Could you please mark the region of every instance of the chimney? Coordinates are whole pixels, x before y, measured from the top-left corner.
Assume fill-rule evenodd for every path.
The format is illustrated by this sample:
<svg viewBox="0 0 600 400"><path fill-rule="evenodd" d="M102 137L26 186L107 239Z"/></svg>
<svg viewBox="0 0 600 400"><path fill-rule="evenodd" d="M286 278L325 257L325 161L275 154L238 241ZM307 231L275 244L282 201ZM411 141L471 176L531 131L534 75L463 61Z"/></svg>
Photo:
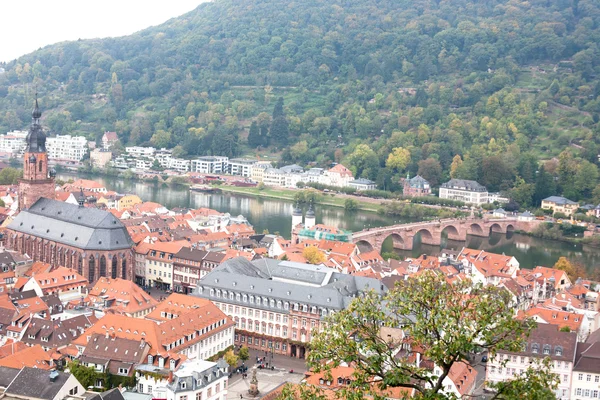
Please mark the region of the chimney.
<svg viewBox="0 0 600 400"><path fill-rule="evenodd" d="M168 380L169 384L173 382L173 371L169 371L168 378Z"/></svg>
<svg viewBox="0 0 600 400"><path fill-rule="evenodd" d="M105 333L105 338L108 339L109 337L109 333L107 330Z"/></svg>

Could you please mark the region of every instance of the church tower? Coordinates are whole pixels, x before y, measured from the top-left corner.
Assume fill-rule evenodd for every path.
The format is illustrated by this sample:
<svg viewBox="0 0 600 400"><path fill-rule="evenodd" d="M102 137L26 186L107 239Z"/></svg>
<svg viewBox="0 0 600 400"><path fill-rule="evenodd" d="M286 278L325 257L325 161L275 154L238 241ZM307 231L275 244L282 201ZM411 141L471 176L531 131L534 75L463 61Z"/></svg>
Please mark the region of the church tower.
<svg viewBox="0 0 600 400"><path fill-rule="evenodd" d="M48 171L48 158L46 150L46 137L43 131L40 123L41 111L39 110L38 101L36 95L35 107L32 113L32 123L27 134L23 168L23 177L19 182L19 187L18 202L19 210L23 210L27 209L42 197L54 199L55 195L54 171Z"/></svg>

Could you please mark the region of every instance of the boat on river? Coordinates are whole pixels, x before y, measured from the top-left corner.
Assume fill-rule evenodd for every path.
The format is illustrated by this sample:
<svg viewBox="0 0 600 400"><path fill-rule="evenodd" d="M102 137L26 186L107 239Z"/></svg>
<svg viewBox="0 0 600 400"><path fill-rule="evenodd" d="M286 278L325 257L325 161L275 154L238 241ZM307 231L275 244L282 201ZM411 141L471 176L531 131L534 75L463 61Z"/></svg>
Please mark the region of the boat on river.
<svg viewBox="0 0 600 400"><path fill-rule="evenodd" d="M195 184L190 187L190 191L209 193L220 193L222 190L219 188L207 185L199 184Z"/></svg>

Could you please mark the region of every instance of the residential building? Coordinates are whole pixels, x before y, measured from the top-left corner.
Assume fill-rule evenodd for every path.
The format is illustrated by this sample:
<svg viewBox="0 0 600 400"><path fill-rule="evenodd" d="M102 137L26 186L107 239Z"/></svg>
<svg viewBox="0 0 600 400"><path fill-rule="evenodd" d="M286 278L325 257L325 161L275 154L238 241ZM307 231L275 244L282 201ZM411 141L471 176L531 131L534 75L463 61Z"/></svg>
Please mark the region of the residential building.
<svg viewBox="0 0 600 400"><path fill-rule="evenodd" d="M142 318L155 309L158 303L153 297L148 294L132 281L117 278L113 279L104 277L100 277L89 289L88 296L95 309L99 309L106 313L119 314L135 318Z"/></svg>
<svg viewBox="0 0 600 400"><path fill-rule="evenodd" d="M28 254L33 260L46 262L72 269L92 283L100 277L117 277L133 280L134 244L122 222L109 212L94 208L84 208L80 202L78 206L46 198L41 198L26 210L22 210L7 227L7 246L23 254Z"/></svg>
<svg viewBox="0 0 600 400"><path fill-rule="evenodd" d="M263 182L264 174L265 170L272 168L273 168L270 162L256 162L258 163L252 165L250 169L250 177L254 182L258 182L259 183Z"/></svg>
<svg viewBox="0 0 600 400"><path fill-rule="evenodd" d="M245 177L251 177L251 169L253 165L257 163L257 161L252 159L235 158L229 160L229 173L232 175L237 175Z"/></svg>
<svg viewBox="0 0 600 400"><path fill-rule="evenodd" d="M174 255L173 264L174 273L173 278L173 291L181 293L188 294L192 293L200 279L217 267L224 259L227 254L220 252L199 250L183 247Z"/></svg>
<svg viewBox="0 0 600 400"><path fill-rule="evenodd" d="M200 301L195 297L173 294L161 302L154 311L142 319L135 319L122 315L107 314L90 327L78 338L72 342L82 353L89 344L91 337L95 334L147 342L150 346L147 359L149 364L157 363L160 368L170 364L170 360L180 360L179 354L191 358L198 358L203 359L210 358L233 344L234 336L234 323L210 301Z"/></svg>
<svg viewBox="0 0 600 400"><path fill-rule="evenodd" d="M90 152L90 161L93 167L101 169L105 168L112 159L112 152L104 149L100 149L96 148Z"/></svg>
<svg viewBox="0 0 600 400"><path fill-rule="evenodd" d="M127 210L130 209L137 204L142 204L143 202L140 197L134 194L128 194L121 197L116 200L116 209L119 211Z"/></svg>
<svg viewBox="0 0 600 400"><path fill-rule="evenodd" d="M301 358L305 357L308 344L311 340L312 334L320 329L323 317L345 308L350 300L369 289L382 294L384 289L380 281L375 279L343 274L327 267L270 259L261 259L251 262L241 256L226 261L199 281L195 295L210 300L235 321L236 327L235 345L246 345L250 348Z"/></svg>
<svg viewBox="0 0 600 400"><path fill-rule="evenodd" d="M84 294L89 281L74 270L61 266L49 272L36 274L29 279L22 288L22 291L34 290L38 297L54 294L58 295L61 301L67 301L79 298Z"/></svg>
<svg viewBox="0 0 600 400"><path fill-rule="evenodd" d="M20 155L24 152L26 145L26 141L27 131L13 131L0 136L0 152L5 153L9 153L13 155Z"/></svg>
<svg viewBox="0 0 600 400"><path fill-rule="evenodd" d="M76 339L88 328L93 324L88 317L84 315L79 315L62 321L51 320L34 317L31 320L25 331L21 341L29 346L41 346L44 351L48 351L52 349L57 350L67 347L72 341Z"/></svg>
<svg viewBox="0 0 600 400"><path fill-rule="evenodd" d="M578 313L560 310L555 310L546 308L540 305L538 305L525 310L524 315L530 318L539 324L549 324L558 326L561 329L568 329L572 332L577 332L579 341L584 341L587 337L588 332L582 329L582 325L585 321L585 316Z"/></svg>
<svg viewBox="0 0 600 400"><path fill-rule="evenodd" d="M329 185L339 187L344 187L349 186L349 182L353 181L354 179L352 172L347 168L341 164L337 164L325 172L329 179Z"/></svg>
<svg viewBox="0 0 600 400"><path fill-rule="evenodd" d="M561 196L551 196L542 200L541 205L542 209L551 209L555 213L562 213L566 215L566 216L570 216L576 212L579 207L578 203Z"/></svg>
<svg viewBox="0 0 600 400"><path fill-rule="evenodd" d="M135 369L135 365L144 362L147 358L150 348L149 343L144 339L127 339L115 336L117 334L108 334L102 335L97 333L92 335L83 352L79 358L80 363L88 367L92 367L99 373L107 373L118 376L133 376ZM101 380L95 386L103 386L104 382Z"/></svg>
<svg viewBox="0 0 600 400"><path fill-rule="evenodd" d="M76 396L83 399L86 390L73 375L64 372L56 371L49 371L38 368L24 367L19 371L5 390L3 396L8 399L25 399L48 400L64 400Z"/></svg>
<svg viewBox="0 0 600 400"><path fill-rule="evenodd" d="M78 179L73 182L63 185L63 190L71 192L81 192L79 191L98 193L107 193L106 187L98 182L92 180L82 179Z"/></svg>
<svg viewBox="0 0 600 400"><path fill-rule="evenodd" d="M274 168L266 168L263 173L263 178L262 182L267 186L280 187L285 187L286 183L286 174L282 170Z"/></svg>
<svg viewBox="0 0 600 400"><path fill-rule="evenodd" d="M490 357L486 370L486 381L494 383L509 380L516 376L522 375L529 366L539 364L544 358L548 357L552 360L550 372L557 374L559 378L559 383L555 393L557 399L565 400L570 398L572 373L577 349L577 333L560 331L558 326L547 324L540 324L532 330L522 351L516 352L499 351L495 357Z"/></svg>
<svg viewBox="0 0 600 400"><path fill-rule="evenodd" d="M466 272L475 283L482 283L497 286L504 281L516 277L520 266L515 257L491 253L483 250L478 250L463 248L456 258L456 259L462 263Z"/></svg>
<svg viewBox="0 0 600 400"><path fill-rule="evenodd" d="M55 137L51 137L47 139L46 145L48 153L48 157L51 159L60 160L81 161L87 152L88 150L87 139L83 136L58 135Z"/></svg>
<svg viewBox="0 0 600 400"><path fill-rule="evenodd" d="M403 196L414 197L426 196L431 195L431 187L428 181L420 176L421 175L417 175L410 179L407 174L407 178L403 180Z"/></svg>
<svg viewBox="0 0 600 400"><path fill-rule="evenodd" d="M158 161L161 166L165 168L172 168L170 164L172 157L172 150L164 149L166 148L161 148L160 150L156 150L154 155L154 159Z"/></svg>
<svg viewBox="0 0 600 400"><path fill-rule="evenodd" d="M173 282L173 260L175 255L180 251L182 247L190 247L190 243L184 240L173 242L157 242L149 245L149 251L146 255L146 262L145 279L148 286L159 288L162 290L172 290Z"/></svg>
<svg viewBox="0 0 600 400"><path fill-rule="evenodd" d="M154 147L146 147L135 146L131 147L126 147L125 152L130 156L136 158L141 158L143 157L150 158L154 157L156 150Z"/></svg>
<svg viewBox="0 0 600 400"><path fill-rule="evenodd" d="M368 179L363 178L359 178L348 182L348 186L353 188L359 191L370 190L375 190L377 187L376 183Z"/></svg>
<svg viewBox="0 0 600 400"><path fill-rule="evenodd" d="M38 343L30 347L27 347L10 355L0 359L0 367L16 368L20 369L25 368L31 368L46 372L50 370L55 369L55 365L50 353L44 350Z"/></svg>
<svg viewBox="0 0 600 400"><path fill-rule="evenodd" d="M572 375L571 400L581 400L600 397L600 344L597 333L589 338L587 342L583 343L578 343Z"/></svg>
<svg viewBox="0 0 600 400"><path fill-rule="evenodd" d="M202 156L204 157L199 157L191 161L190 171L193 172L207 174L215 174L219 175L228 172L228 157L218 156Z"/></svg>
<svg viewBox="0 0 600 400"><path fill-rule="evenodd" d="M184 399L195 400L219 400L227 398L228 374L228 366L222 359L216 363L208 361L194 359L184 361L179 365L167 368L150 368L146 365L138 365L137 370L137 392L150 395L154 398L158 398L170 400L180 400ZM146 371L153 372L152 376L147 375ZM161 375L163 379L157 379L157 375Z"/></svg>
<svg viewBox="0 0 600 400"><path fill-rule="evenodd" d="M113 145L119 142L119 139L116 132L112 132L106 131L103 135L101 139L102 145L102 149L106 151L109 151Z"/></svg>
<svg viewBox="0 0 600 400"><path fill-rule="evenodd" d="M190 160L188 160L180 158L170 158L168 161L166 168L172 169L182 173L189 172L190 170Z"/></svg>
<svg viewBox="0 0 600 400"><path fill-rule="evenodd" d="M498 192L488 192L488 203L493 203L506 204L510 202L510 198L503 195Z"/></svg>
<svg viewBox="0 0 600 400"><path fill-rule="evenodd" d="M136 159L135 162L135 169L139 171L147 171L151 169L153 164L154 163L150 160L144 159Z"/></svg>
<svg viewBox="0 0 600 400"><path fill-rule="evenodd" d="M488 203L488 192L486 188L475 181L459 179L451 179L451 180L441 185L439 191L439 198L460 201L471 204L477 205L477 206Z"/></svg>

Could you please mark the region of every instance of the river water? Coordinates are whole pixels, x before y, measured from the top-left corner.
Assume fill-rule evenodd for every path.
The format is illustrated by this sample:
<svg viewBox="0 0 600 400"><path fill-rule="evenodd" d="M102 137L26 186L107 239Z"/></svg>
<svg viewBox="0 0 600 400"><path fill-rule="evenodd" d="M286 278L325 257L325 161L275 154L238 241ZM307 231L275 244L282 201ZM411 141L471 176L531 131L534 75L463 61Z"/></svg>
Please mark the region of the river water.
<svg viewBox="0 0 600 400"><path fill-rule="evenodd" d="M122 179L113 177L89 176L80 176L88 179L92 179L105 185L107 189L122 193L135 193L146 201L153 201L164 205L168 208L194 208L205 207L232 214L245 216L254 227L255 231L259 233L267 230L272 233L276 232L289 239L291 232L291 215L294 205L290 201L266 198L258 198L229 193L213 194L192 192L185 188ZM518 234L494 234L488 238L469 236L466 243L443 240L441 247L419 244L419 237L415 237L415 245L413 251L392 250L391 238L383 244L383 251L394 251L404 256L416 257L424 253L432 255L439 253L440 249L446 247L460 250L464 246L476 249L483 249L495 253L515 256L519 261L522 268L532 268L538 265L551 267L562 255L585 266L588 271L594 270L600 266L600 249L595 247L569 244L569 243L536 238ZM337 207L319 205L315 206L316 222L352 231L358 231L368 227L376 227L411 221L379 215L375 213L359 211L349 212ZM59 174L58 178L66 181L75 177L65 174Z"/></svg>

